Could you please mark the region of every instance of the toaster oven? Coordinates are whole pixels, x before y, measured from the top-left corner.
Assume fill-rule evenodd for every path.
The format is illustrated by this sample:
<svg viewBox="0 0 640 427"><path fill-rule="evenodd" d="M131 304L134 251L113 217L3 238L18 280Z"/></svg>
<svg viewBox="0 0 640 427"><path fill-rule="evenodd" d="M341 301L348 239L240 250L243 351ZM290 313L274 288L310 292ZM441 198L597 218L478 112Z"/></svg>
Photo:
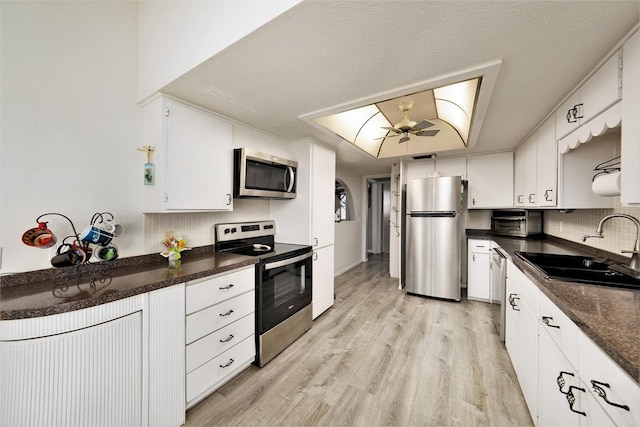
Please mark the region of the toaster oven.
<svg viewBox="0 0 640 427"><path fill-rule="evenodd" d="M542 233L542 211L519 209L509 209L507 210L493 210L491 220L491 230L493 234L523 237Z"/></svg>

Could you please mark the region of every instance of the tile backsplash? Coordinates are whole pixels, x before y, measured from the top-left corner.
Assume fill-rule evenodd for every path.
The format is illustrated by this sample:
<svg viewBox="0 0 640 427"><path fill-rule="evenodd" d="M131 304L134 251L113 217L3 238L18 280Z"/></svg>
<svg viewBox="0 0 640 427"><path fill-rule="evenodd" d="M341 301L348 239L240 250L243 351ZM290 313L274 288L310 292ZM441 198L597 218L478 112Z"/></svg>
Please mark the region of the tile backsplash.
<svg viewBox="0 0 640 427"><path fill-rule="evenodd" d="M183 237L191 247L213 245L215 241L213 225L219 223L265 220L270 219L270 200L234 199L234 210L229 212L198 212L176 213L154 213L144 214L144 251L149 254L162 251L161 242L164 236L165 231L172 231L174 235Z"/></svg>
<svg viewBox="0 0 640 427"><path fill-rule="evenodd" d="M635 242L637 230L634 224L629 220L618 218L611 219L605 223L603 231L604 238L591 238L582 243L582 235L594 235L599 222L603 217L612 213L624 213L635 217L640 220L640 207L622 207L617 196L613 209L582 209L564 213L554 210L545 210L543 225L544 233L611 252L619 254L621 250L632 250ZM621 254L630 257L630 254Z"/></svg>

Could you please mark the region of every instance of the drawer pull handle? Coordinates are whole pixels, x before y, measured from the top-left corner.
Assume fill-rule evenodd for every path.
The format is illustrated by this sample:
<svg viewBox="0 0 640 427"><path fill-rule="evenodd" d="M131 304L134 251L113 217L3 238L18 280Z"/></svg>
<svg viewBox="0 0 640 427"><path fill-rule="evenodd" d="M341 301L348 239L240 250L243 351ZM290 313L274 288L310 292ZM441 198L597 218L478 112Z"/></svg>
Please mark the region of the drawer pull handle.
<svg viewBox="0 0 640 427"><path fill-rule="evenodd" d="M222 343L225 343L231 341L234 337L234 335L230 334L229 337L223 340L218 340Z"/></svg>
<svg viewBox="0 0 640 427"><path fill-rule="evenodd" d="M585 392L585 389L573 386L570 386L568 391L566 394L566 398L569 403L569 407L572 412L586 416L586 412L579 411L574 409L573 406L576 400L575 396L573 393L573 389L579 390L580 391Z"/></svg>
<svg viewBox="0 0 640 427"><path fill-rule="evenodd" d="M595 393L600 397L608 404L625 410L630 411L629 406L615 403L612 402L607 399L606 390L599 386L603 386L609 388L610 388L610 384L599 382L600 381L591 380L592 387Z"/></svg>
<svg viewBox="0 0 640 427"><path fill-rule="evenodd" d="M544 195L545 201L551 201L553 200L551 196L551 193L554 191L551 189L549 189L545 191Z"/></svg>
<svg viewBox="0 0 640 427"><path fill-rule="evenodd" d="M517 306L517 303L514 301L517 299L521 299L514 293L513 293L509 295L508 300L513 310L517 311L521 311L520 310Z"/></svg>
<svg viewBox="0 0 640 427"><path fill-rule="evenodd" d="M559 387L559 391L563 394L568 394L561 389L567 384L564 378L565 373L567 375L574 376L574 374L568 372L562 371L559 374L558 378L557 376L557 383Z"/></svg>
<svg viewBox="0 0 640 427"><path fill-rule="evenodd" d="M229 362L228 362L224 365L218 365L222 368L225 368L230 366L233 362L234 364L234 359L230 359Z"/></svg>
<svg viewBox="0 0 640 427"><path fill-rule="evenodd" d="M229 285L221 287L218 288L221 290L226 290L230 289L235 286L233 284L229 284Z"/></svg>
<svg viewBox="0 0 640 427"><path fill-rule="evenodd" d="M229 310L225 313L220 313L219 316L227 316L231 315L234 311L231 309Z"/></svg>
<svg viewBox="0 0 640 427"><path fill-rule="evenodd" d="M551 325L551 321L553 321L553 317L547 316L542 316L542 322L549 327L553 328L557 328L560 329L560 326L552 324Z"/></svg>

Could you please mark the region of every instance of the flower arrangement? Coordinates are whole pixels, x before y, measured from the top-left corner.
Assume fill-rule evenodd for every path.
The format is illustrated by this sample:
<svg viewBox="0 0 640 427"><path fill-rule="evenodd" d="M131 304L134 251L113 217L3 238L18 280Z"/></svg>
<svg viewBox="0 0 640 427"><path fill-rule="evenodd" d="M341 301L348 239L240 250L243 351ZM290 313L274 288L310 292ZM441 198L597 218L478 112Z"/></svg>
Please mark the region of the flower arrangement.
<svg viewBox="0 0 640 427"><path fill-rule="evenodd" d="M186 241L181 237L173 237L173 236L161 242L167 249L159 253L166 258L177 260L181 258L180 252L184 250L190 250L191 248L187 247Z"/></svg>

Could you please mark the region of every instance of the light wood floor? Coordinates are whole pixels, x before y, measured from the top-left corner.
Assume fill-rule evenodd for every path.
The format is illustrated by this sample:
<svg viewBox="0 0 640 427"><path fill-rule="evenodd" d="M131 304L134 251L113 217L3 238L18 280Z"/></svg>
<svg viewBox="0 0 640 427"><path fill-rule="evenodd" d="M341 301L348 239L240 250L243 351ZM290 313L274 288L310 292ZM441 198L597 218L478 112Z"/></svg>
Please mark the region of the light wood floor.
<svg viewBox="0 0 640 427"><path fill-rule="evenodd" d="M335 287L336 299L333 307L314 321L313 328L263 368L251 367L188 412L186 426L239 425L300 426L313 425L476 426L532 425L509 358L494 329L489 304L467 301L457 303L406 295L397 289L397 280L388 278L387 259L377 256L336 278Z"/></svg>

